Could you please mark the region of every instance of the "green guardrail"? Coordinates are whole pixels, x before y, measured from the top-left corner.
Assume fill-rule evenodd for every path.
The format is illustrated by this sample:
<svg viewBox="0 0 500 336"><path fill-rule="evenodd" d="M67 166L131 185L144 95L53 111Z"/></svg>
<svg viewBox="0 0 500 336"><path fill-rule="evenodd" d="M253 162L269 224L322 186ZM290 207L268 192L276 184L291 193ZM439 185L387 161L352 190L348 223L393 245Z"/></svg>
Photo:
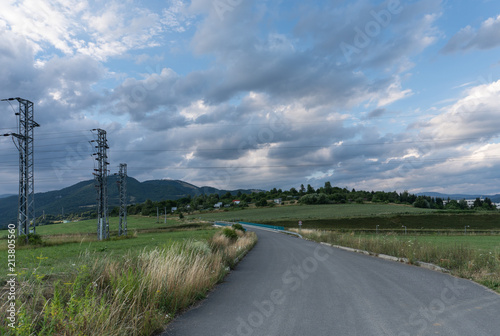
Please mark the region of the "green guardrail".
<svg viewBox="0 0 500 336"><path fill-rule="evenodd" d="M285 230L283 226L276 226L261 224L246 222L244 222L240 221L239 223L243 225L247 225L259 227L267 228L275 230L279 230L283 231Z"/></svg>

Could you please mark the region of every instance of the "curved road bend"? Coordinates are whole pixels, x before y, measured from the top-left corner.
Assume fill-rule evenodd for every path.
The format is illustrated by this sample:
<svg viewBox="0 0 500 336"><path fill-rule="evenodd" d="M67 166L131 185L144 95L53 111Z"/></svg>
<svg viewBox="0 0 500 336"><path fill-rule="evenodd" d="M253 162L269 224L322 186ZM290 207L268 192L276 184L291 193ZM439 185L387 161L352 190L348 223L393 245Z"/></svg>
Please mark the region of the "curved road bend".
<svg viewBox="0 0 500 336"><path fill-rule="evenodd" d="M286 336L355 335L363 336L374 335L405 336L415 335L484 336L500 335L500 296L470 281L421 268L345 251L281 234L255 229L260 240L255 247L211 294L200 304L179 317L170 324L162 336Z"/></svg>

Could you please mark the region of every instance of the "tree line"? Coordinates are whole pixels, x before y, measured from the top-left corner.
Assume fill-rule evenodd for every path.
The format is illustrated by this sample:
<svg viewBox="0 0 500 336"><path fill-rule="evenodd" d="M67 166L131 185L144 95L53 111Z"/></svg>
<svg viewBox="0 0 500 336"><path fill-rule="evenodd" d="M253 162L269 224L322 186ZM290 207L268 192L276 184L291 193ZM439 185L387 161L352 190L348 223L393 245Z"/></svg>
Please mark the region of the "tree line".
<svg viewBox="0 0 500 336"><path fill-rule="evenodd" d="M324 186L316 189L309 184L287 190L274 188L268 191L253 192L249 194L240 192L234 193L228 192L222 195L216 194L188 196L175 200L167 200L155 202L148 200L141 204L129 205L128 214L139 214L147 216L153 216L157 214L157 207L160 214L164 214L166 209L167 214L198 211L211 211L215 209L214 205L218 204L222 208L241 208L246 207L250 204L254 204L259 207L270 207L275 206L279 203L318 204L326 204L363 203L367 202L380 203L391 203L411 205L421 208L459 210L476 209L492 210L497 209L489 198L482 200L478 198L470 208L465 201L445 200L438 197L418 196L405 191L399 193L395 191L390 192L380 191L365 191L332 186L330 182L325 182ZM118 215L118 208L115 208L110 215Z"/></svg>

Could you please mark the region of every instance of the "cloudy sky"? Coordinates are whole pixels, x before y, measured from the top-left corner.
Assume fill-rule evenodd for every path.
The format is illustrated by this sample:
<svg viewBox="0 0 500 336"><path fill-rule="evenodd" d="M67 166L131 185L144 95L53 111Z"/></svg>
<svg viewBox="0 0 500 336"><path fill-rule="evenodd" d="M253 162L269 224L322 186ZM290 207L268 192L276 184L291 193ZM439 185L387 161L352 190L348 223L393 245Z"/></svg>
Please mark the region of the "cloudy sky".
<svg viewBox="0 0 500 336"><path fill-rule="evenodd" d="M297 188L302 183L320 187L326 180L337 186L369 190L428 192L500 194L500 2L492 0L332 1L209 0L123 1L52 0L0 1L0 98L21 97L35 102L35 120L42 126L35 129L35 191L55 190L93 177L92 129L99 128L108 131L110 174L117 172L119 163L128 163L128 174L142 181L152 179L180 179L199 186L208 185L220 188ZM0 137L0 194L18 192L18 152L10 137ZM0 133L16 132L15 102L0 102Z"/></svg>

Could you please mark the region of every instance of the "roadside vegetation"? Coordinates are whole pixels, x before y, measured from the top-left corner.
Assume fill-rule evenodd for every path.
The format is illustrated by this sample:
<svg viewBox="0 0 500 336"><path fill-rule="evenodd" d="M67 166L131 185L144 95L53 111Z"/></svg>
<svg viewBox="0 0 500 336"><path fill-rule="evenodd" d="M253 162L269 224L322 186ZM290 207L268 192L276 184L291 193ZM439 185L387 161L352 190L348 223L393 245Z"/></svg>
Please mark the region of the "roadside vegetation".
<svg viewBox="0 0 500 336"><path fill-rule="evenodd" d="M452 275L469 279L484 285L500 293L500 236L493 237L498 245L486 245L482 243L481 238L492 238L487 236L468 236L475 240L475 247L465 243L457 243L453 244L449 241L443 244L444 240L450 236L439 237L434 235L433 243L419 237L411 237L391 234L385 235L366 235L333 231L307 230L301 230L302 235L306 238L316 241L368 251L375 254L384 254L408 259L409 263L414 264L421 262L431 263L449 270Z"/></svg>
<svg viewBox="0 0 500 336"><path fill-rule="evenodd" d="M167 228L157 228L141 231L134 231L126 238L117 237L104 241L97 241L83 232L77 238L68 234L57 236L57 231L51 233L59 238L55 242L52 236L41 236L42 245L19 247L15 254L18 259L17 326L15 332L7 326L6 306L0 309L0 334L5 335L152 335L161 331L175 315L206 295L256 243L256 234L228 228L230 233L201 224L185 228L185 222ZM2 290L2 304L6 303L6 291ZM2 279L2 288L7 279ZM84 239L78 243L74 239ZM50 243L43 246L44 240ZM85 232L85 224L81 227ZM2 275L7 273L4 268Z"/></svg>

